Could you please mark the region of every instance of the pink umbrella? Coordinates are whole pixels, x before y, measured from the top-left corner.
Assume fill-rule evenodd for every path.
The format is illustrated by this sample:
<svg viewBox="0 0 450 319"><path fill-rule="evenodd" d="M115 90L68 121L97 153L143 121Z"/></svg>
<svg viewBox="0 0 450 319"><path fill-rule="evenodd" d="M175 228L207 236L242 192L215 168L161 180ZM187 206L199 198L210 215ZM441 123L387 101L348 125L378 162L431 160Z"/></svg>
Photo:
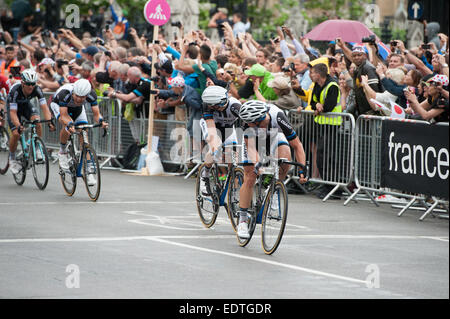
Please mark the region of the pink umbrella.
<svg viewBox="0 0 450 319"><path fill-rule="evenodd" d="M371 30L368 29L366 25L358 21L346 20L328 20L318 25L305 35L305 37L311 40L320 41L333 41L339 37L345 42L355 42L360 43L363 37L367 37L374 34Z"/></svg>

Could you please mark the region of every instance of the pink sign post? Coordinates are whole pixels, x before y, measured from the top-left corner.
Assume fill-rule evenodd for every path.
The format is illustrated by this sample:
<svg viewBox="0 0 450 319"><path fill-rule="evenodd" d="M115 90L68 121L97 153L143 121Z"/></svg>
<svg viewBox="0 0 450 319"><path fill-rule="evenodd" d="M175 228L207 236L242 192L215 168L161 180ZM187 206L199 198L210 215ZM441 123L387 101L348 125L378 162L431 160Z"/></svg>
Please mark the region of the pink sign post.
<svg viewBox="0 0 450 319"><path fill-rule="evenodd" d="M147 21L151 24L155 26L159 26L163 25L169 21L171 14L171 10L169 4L164 0L149 0L144 7L144 15Z"/></svg>
<svg viewBox="0 0 450 319"><path fill-rule="evenodd" d="M171 14L171 10L169 4L164 0L150 0L145 4L144 9L144 16L147 21L154 26L153 29L153 43L158 40L159 26L163 25L169 21ZM152 145L153 141L154 113L155 105L155 96L150 94L149 101L149 116L147 152L149 158L150 153L155 147ZM152 57L153 65L157 58L156 50L153 50ZM145 167L147 168L142 171L142 175L150 175L149 167ZM152 77L156 76L156 68L152 67L151 75ZM154 83L152 80L151 85L151 90L154 90Z"/></svg>

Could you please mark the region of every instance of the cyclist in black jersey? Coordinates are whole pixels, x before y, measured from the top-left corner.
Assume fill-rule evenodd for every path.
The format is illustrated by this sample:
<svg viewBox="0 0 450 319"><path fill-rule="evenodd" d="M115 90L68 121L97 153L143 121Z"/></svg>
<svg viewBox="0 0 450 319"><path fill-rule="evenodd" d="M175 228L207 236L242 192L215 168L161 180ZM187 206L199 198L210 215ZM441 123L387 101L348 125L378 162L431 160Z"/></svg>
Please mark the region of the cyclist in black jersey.
<svg viewBox="0 0 450 319"><path fill-rule="evenodd" d="M246 123L243 125L245 146L244 151L244 182L240 190L240 219L237 231L240 238L249 238L247 220L248 216L247 212L249 208L253 194L253 190L262 160L259 156L269 156L291 160L291 146L294 151L295 157L298 162L304 165L306 164L306 157L304 149L293 127L289 122L284 112L273 104L269 104L255 100L244 103L240 109L239 117ZM280 166L280 181L284 180L290 168L290 164L284 164ZM300 183L307 183L306 172L299 171ZM264 142L260 144L261 137L266 137ZM276 207L277 203L271 203Z"/></svg>
<svg viewBox="0 0 450 319"><path fill-rule="evenodd" d="M234 129L234 124L239 117L239 112L241 104L238 100L232 97L228 97L228 93L225 88L218 86L209 86L204 91L202 95L203 107L203 122L201 119L201 126L203 134L210 148L210 152L205 155L205 168L202 172L200 187L201 192L204 196L211 194L209 182L210 180L210 169L214 161L214 157L219 153L222 144L229 145L237 143L236 133Z"/></svg>
<svg viewBox="0 0 450 319"><path fill-rule="evenodd" d="M29 121L40 120L40 110L29 102L34 98L38 98L45 120L51 120L51 113L41 88L37 85L38 76L36 72L28 68L21 73L21 81L12 86L8 95L6 104L8 124L12 132L10 142L10 168L12 173L15 174L20 173L21 165L16 159L16 152L18 143L23 130L21 122L22 117ZM42 129L40 124L37 124L37 134L42 137ZM49 122L48 124L51 131L55 131L55 126Z"/></svg>
<svg viewBox="0 0 450 319"><path fill-rule="evenodd" d="M58 154L60 167L64 170L69 170L69 157L66 149L66 145L71 134L75 133L74 125L89 124L84 106L85 102L90 104L93 115L94 121L102 124L102 128L108 128L108 123L104 121L99 109L97 100L97 96L89 81L85 79L81 79L73 84L68 84L61 87L55 94L52 99L50 106L56 118L62 126L60 133L60 150ZM91 187L94 182L93 179L87 181ZM93 177L92 175L88 175L88 179Z"/></svg>

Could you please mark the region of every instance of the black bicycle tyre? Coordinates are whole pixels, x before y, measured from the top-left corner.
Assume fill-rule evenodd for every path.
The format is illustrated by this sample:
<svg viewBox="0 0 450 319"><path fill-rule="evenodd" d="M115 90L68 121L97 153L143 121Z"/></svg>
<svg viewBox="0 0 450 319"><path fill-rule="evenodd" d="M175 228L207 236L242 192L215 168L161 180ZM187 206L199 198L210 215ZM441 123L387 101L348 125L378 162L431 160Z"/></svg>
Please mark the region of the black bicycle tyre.
<svg viewBox="0 0 450 319"><path fill-rule="evenodd" d="M235 211L235 206L232 201L232 196L234 188L234 182L237 176L241 178L242 184L244 180L244 173L243 169L239 167L235 167L231 173L231 175L227 197L227 213L231 223L232 227L235 232L237 231L237 226L239 222L239 218L238 211Z"/></svg>
<svg viewBox="0 0 450 319"><path fill-rule="evenodd" d="M36 169L35 155L33 154L34 150L31 146L31 153L33 165L32 167L34 180L37 186L40 190L44 190L46 187L48 183L49 177L49 164L48 153L45 144L41 138L37 137L34 140L34 147L37 148L39 144L41 144L41 148L43 152L43 156L45 161L45 166L46 172L45 177L43 183L41 183L38 179Z"/></svg>
<svg viewBox="0 0 450 319"><path fill-rule="evenodd" d="M71 173L70 174L65 172L59 167L60 173L59 171L61 183L65 192L67 196L73 196L76 190L77 184L77 165L78 161L75 155L74 147L73 145L73 141L71 141L68 152L72 162L72 164L70 168ZM70 178L72 187L68 186L65 182L66 177Z"/></svg>
<svg viewBox="0 0 450 319"><path fill-rule="evenodd" d="M270 191L267 197L268 199L272 199L272 194L278 189L280 189L283 197L284 207L282 217L281 226L276 240L273 245L269 245L266 236L267 233L266 228L267 224L267 220L269 213L270 202L266 202L264 209L262 220L261 232L262 246L265 254L270 255L274 253L278 248L283 236L285 229L287 219L288 211L288 197L287 192L285 186L280 180L275 183L274 189Z"/></svg>
<svg viewBox="0 0 450 319"><path fill-rule="evenodd" d="M18 148L16 150L16 160L20 162L21 162L22 167L19 173L17 174L13 174L13 177L17 185L21 186L25 183L28 159L29 158L25 158L24 149L22 142L22 139L20 139L18 144ZM18 151L20 146L21 151L21 155L17 156Z"/></svg>
<svg viewBox="0 0 450 319"><path fill-rule="evenodd" d="M95 150L89 145L85 145L83 149L82 155L83 167L83 178L89 198L93 201L97 201L100 195L101 187L101 177L100 168L97 156ZM97 183L97 188L96 192L92 192L90 191L87 179L87 155L88 151L91 155L91 159L89 160L93 161L96 169Z"/></svg>
<svg viewBox="0 0 450 319"><path fill-rule="evenodd" d="M197 208L200 219L202 223L206 228L210 228L215 224L220 206L219 205L217 195L213 193L213 201L212 205L214 206L214 213L208 212L212 215L210 219L206 218L203 213L203 209L202 205L203 201L203 197L200 193L200 183L201 179L202 171L205 165L206 164L202 164L198 170L196 181L196 196ZM213 176L214 184L218 184L216 169L214 165L210 170L210 176ZM212 189L215 185L210 185Z"/></svg>
<svg viewBox="0 0 450 319"><path fill-rule="evenodd" d="M8 132L6 128L2 126L0 126L0 137L2 138L6 138L7 140L7 148L4 150L6 154L6 163L4 167L0 167L0 174L3 175L7 173L9 166L9 137L10 139Z"/></svg>

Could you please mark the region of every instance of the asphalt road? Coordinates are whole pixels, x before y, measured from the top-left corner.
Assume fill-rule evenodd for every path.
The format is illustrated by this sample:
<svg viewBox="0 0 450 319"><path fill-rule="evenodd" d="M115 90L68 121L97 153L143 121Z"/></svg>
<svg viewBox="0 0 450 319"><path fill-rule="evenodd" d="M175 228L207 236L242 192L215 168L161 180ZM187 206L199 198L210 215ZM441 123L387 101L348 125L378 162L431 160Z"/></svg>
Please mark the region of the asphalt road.
<svg viewBox="0 0 450 319"><path fill-rule="evenodd" d="M74 197L64 195L55 166L51 166L50 183L45 191L38 191L30 173L23 187L16 186L11 175L0 176L0 298L190 298L208 299L229 298L307 299L314 298L449 298L449 221L431 217L419 222L420 212L409 212L399 219L398 211L385 204L378 208L367 202L352 203L345 208L342 201L323 202L311 195L289 195L289 212L288 225L281 245L274 255L266 256L262 250L259 232L246 248L239 247L223 207L215 227L208 230L201 225L194 200L194 179L185 180L181 177L143 177L112 171L102 171L102 193L97 203L90 202L83 185L79 184Z"/></svg>

